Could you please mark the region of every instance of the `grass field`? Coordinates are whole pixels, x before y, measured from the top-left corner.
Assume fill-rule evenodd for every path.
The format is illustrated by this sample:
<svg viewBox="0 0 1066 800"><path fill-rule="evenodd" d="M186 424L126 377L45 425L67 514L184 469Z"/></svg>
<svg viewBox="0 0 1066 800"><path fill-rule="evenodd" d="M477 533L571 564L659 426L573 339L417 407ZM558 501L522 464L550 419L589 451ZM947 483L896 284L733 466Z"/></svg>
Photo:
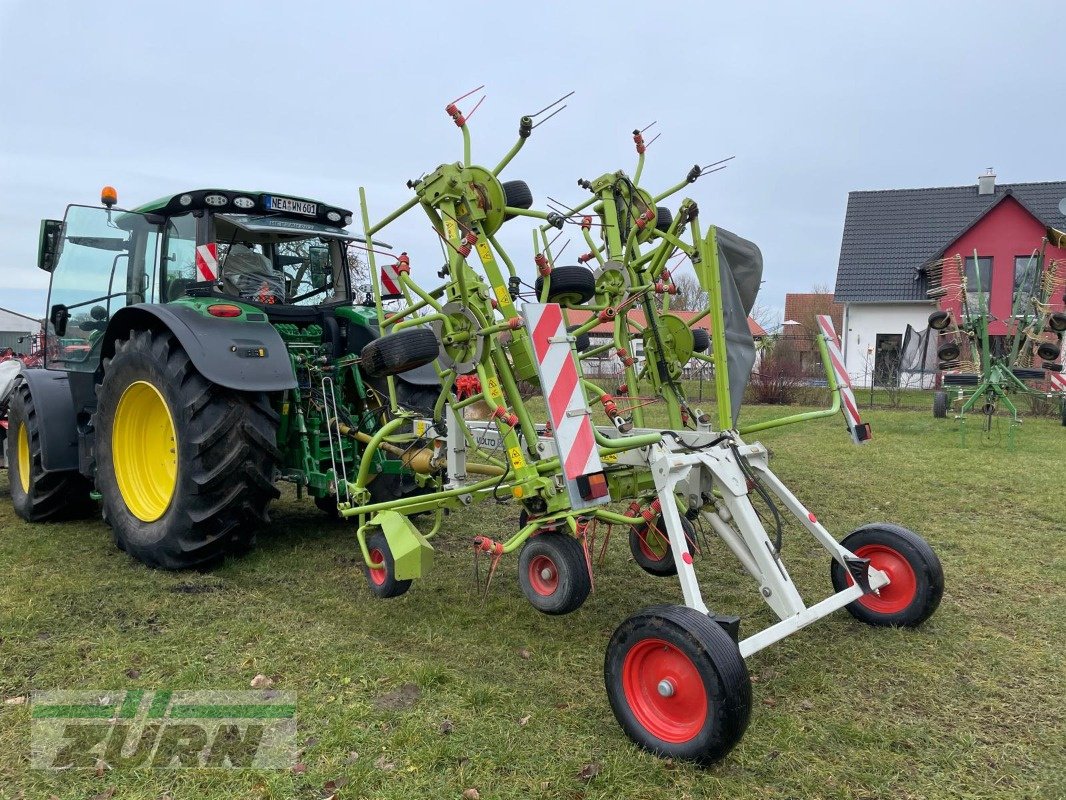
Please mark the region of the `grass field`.
<svg viewBox="0 0 1066 800"><path fill-rule="evenodd" d="M762 433L777 472L837 536L875 519L894 521L921 532L937 550L946 571L947 592L938 613L918 631L868 629L843 611L750 658L755 705L747 735L726 761L709 770L658 760L632 746L615 723L602 686L603 652L612 631L627 615L648 604L679 601L677 582L647 576L632 563L623 536L615 535L607 565L596 575L596 592L580 611L560 619L539 615L524 600L515 580L516 558L506 559L486 601L474 591L469 538L478 533L502 536L517 526L515 505L481 505L447 520L433 573L399 600L374 601L365 586L350 525L330 522L312 506L286 493L254 553L204 574L151 572L115 549L106 526L98 520L31 526L14 517L3 474L0 503L0 798L161 798L323 798L330 780L340 798L458 798L473 788L484 798L1060 798L1066 795L1066 629L1064 477L1066 430L1051 419L1026 421L1015 452L976 436L961 450L953 422L914 411L871 411L875 440L865 448L852 447L839 418ZM46 772L29 769L30 706L18 700L39 689L245 689L257 673L273 677L276 688L298 692L298 734L305 771L101 770ZM698 564L707 601L716 610L743 615L742 634L771 621L751 583L717 542ZM785 536L785 560L810 602L828 591L827 557L792 525ZM775 412L756 407L752 419Z"/></svg>

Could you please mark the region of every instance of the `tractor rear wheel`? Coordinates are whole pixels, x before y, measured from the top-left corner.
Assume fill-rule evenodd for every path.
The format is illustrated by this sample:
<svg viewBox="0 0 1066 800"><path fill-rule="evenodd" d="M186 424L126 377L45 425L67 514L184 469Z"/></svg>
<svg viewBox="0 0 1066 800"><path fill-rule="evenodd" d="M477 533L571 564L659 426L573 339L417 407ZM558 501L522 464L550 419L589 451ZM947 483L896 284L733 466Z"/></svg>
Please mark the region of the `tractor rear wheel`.
<svg viewBox="0 0 1066 800"><path fill-rule="evenodd" d="M8 466L11 496L15 512L26 521L39 522L83 516L94 507L89 495L90 486L87 480L77 471L45 472L42 463L41 426L45 423L35 405L28 385L20 379L13 390L8 415L8 452L10 459Z"/></svg>
<svg viewBox="0 0 1066 800"><path fill-rule="evenodd" d="M606 651L604 670L606 690L614 715L626 734L638 745L660 756L691 760L704 765L721 759L737 744L745 732L751 713L751 685L748 670L737 646L725 630L705 614L683 606L660 605L642 610L625 620L614 633Z"/></svg>
<svg viewBox="0 0 1066 800"><path fill-rule="evenodd" d="M116 341L114 357L104 361L104 377L97 389L98 406L93 418L96 433L97 485L103 496L104 517L112 526L117 546L150 567L184 570L250 547L257 528L268 522L267 505L280 494L272 483L281 457L276 444L278 417L264 393L241 392L216 386L199 373L176 338L167 331L131 331L129 338Z"/></svg>
<svg viewBox="0 0 1066 800"><path fill-rule="evenodd" d="M944 391L938 391L934 393L933 402L933 416L938 419L945 418L947 413L948 403L947 393Z"/></svg>

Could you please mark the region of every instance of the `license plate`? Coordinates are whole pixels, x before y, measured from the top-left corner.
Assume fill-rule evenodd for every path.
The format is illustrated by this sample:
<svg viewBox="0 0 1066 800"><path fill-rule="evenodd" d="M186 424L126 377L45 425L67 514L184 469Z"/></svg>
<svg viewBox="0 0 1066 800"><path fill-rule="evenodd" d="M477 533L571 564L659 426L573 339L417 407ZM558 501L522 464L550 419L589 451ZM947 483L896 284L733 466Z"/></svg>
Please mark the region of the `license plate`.
<svg viewBox="0 0 1066 800"><path fill-rule="evenodd" d="M317 216L317 204L312 202L283 197L267 196L265 199L266 208L272 210L293 213L310 216Z"/></svg>

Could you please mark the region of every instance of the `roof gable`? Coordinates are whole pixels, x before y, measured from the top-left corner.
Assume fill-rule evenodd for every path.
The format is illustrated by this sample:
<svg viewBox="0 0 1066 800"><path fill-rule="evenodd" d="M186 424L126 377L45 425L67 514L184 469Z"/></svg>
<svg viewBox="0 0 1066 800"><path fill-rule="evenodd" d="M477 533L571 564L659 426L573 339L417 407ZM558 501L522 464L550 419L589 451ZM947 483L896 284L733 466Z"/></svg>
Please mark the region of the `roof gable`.
<svg viewBox="0 0 1066 800"><path fill-rule="evenodd" d="M1066 181L998 185L992 195L979 195L976 185L934 188L851 192L849 196L837 275L835 297L840 302L892 302L926 301L924 281L919 280L918 269L946 248L1008 197L1012 197L1043 225L1063 226L1064 221L1058 205L1066 195Z"/></svg>

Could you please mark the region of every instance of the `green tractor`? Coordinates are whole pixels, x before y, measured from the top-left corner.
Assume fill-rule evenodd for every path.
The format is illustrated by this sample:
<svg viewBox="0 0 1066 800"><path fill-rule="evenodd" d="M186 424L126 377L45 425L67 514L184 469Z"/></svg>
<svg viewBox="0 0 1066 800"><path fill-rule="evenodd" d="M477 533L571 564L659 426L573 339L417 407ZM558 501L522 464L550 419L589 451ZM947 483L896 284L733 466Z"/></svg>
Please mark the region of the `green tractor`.
<svg viewBox="0 0 1066 800"><path fill-rule="evenodd" d="M391 407L417 409L438 397L437 339L428 327L414 327L382 337L376 310L356 296L350 248L361 240L346 231L352 212L312 200L264 193L208 189L185 192L127 211L115 208L116 192L106 186L100 207L69 205L64 220L42 221L38 266L50 273L45 370L23 370L11 398L9 412L9 477L15 510L24 520L39 522L91 512L97 500L120 548L150 566L171 569L194 567L249 548L281 480L288 480L330 514L349 501L347 476L360 468L360 450L389 419ZM368 489L376 500L421 492L435 465L432 451L409 450L399 458L376 449Z"/></svg>

